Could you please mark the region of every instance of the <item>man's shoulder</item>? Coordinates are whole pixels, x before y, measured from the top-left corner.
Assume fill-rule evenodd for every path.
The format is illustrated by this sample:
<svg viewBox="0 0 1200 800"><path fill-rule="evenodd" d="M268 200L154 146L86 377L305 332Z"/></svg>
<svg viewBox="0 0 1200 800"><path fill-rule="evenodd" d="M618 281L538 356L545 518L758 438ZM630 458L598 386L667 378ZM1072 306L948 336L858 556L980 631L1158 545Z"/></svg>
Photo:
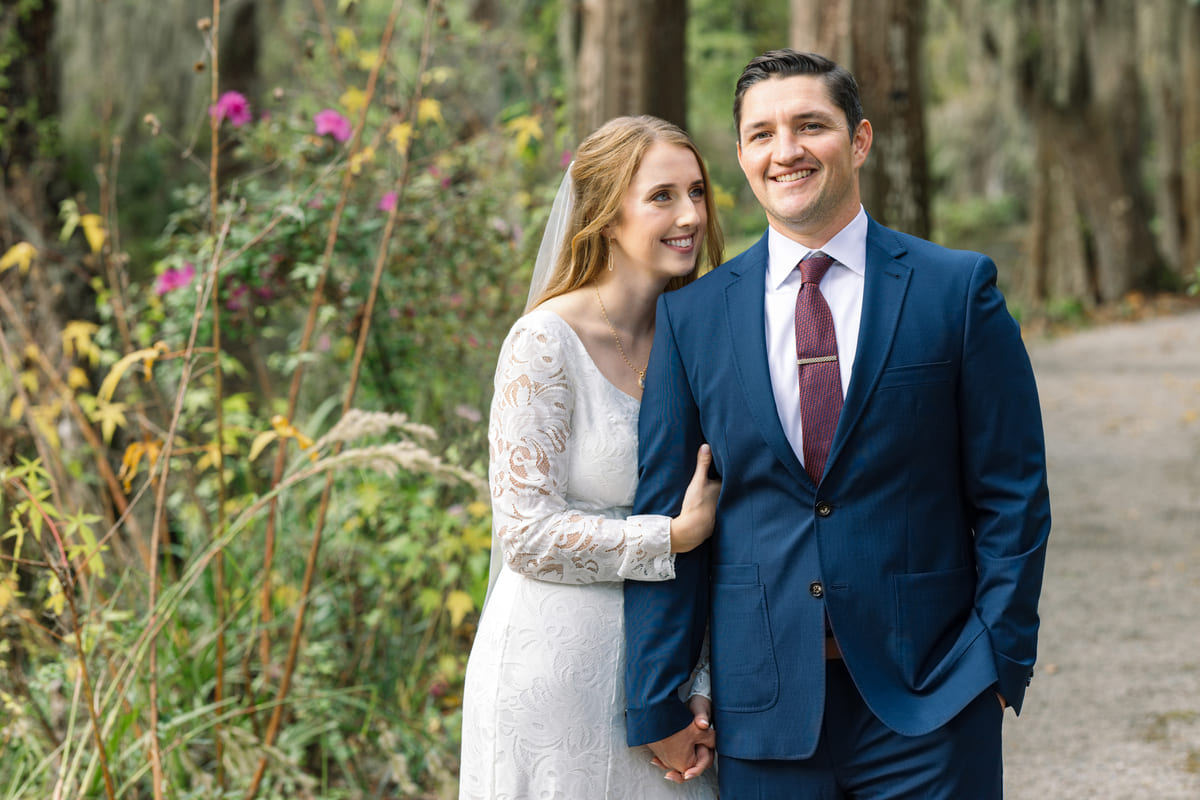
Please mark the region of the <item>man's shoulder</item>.
<svg viewBox="0 0 1200 800"><path fill-rule="evenodd" d="M730 283L741 279L747 272L764 267L766 262L766 239L765 235L745 250L729 259L691 283L665 296L672 305L681 302L703 301L715 294L721 294Z"/></svg>
<svg viewBox="0 0 1200 800"><path fill-rule="evenodd" d="M868 230L868 247L874 246L896 257L908 256L916 263L940 263L951 265L973 264L986 257L984 253L968 250L951 248L909 233L889 228L873 220Z"/></svg>

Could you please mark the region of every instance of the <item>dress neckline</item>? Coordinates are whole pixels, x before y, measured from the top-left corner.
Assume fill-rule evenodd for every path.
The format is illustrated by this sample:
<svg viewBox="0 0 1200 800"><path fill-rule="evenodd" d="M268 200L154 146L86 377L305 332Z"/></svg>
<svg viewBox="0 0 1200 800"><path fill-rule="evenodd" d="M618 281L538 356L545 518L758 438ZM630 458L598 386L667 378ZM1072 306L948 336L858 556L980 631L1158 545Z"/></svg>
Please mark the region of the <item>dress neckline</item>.
<svg viewBox="0 0 1200 800"><path fill-rule="evenodd" d="M605 384L622 397L636 405L640 409L641 400L622 389L610 380L597 365L578 333L571 324L555 312L548 309L538 308L529 312L526 316L530 316L541 313L550 316L569 331L571 337L578 348L584 355L587 363L590 367L601 379Z"/></svg>

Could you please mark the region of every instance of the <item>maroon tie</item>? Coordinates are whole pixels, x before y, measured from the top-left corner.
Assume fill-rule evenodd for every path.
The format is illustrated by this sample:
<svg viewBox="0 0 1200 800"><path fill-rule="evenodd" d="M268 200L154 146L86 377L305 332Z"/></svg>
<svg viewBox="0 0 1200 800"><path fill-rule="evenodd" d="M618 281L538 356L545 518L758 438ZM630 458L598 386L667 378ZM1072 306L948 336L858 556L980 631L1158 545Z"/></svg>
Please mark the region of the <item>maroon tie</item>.
<svg viewBox="0 0 1200 800"><path fill-rule="evenodd" d="M835 263L832 258L818 251L811 254L798 264L802 277L802 284L796 301L795 324L804 460L806 469L815 484L819 484L829 452L843 402L840 368L838 362L836 337L831 313L818 285L829 268Z"/></svg>

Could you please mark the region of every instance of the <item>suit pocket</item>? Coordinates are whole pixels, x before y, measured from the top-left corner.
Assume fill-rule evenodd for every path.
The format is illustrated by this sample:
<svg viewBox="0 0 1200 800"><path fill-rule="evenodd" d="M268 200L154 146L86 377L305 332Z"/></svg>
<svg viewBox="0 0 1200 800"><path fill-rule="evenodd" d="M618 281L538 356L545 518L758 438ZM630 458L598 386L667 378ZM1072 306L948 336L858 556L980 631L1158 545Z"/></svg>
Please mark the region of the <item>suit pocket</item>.
<svg viewBox="0 0 1200 800"><path fill-rule="evenodd" d="M752 565L720 565L714 571L711 634L711 653L715 709L734 712L753 712L765 710L778 702L779 680L768 616L764 586L758 583L719 583L719 577L742 578L757 577L757 568Z"/></svg>
<svg viewBox="0 0 1200 800"><path fill-rule="evenodd" d="M877 390L900 387L926 384L943 383L950 381L952 376L952 361L942 361L891 367L885 370L880 377Z"/></svg>
<svg viewBox="0 0 1200 800"><path fill-rule="evenodd" d="M919 691L936 686L978 634L978 630L969 630L974 602L976 570L972 567L934 572L895 575L899 661L906 682L912 689Z"/></svg>

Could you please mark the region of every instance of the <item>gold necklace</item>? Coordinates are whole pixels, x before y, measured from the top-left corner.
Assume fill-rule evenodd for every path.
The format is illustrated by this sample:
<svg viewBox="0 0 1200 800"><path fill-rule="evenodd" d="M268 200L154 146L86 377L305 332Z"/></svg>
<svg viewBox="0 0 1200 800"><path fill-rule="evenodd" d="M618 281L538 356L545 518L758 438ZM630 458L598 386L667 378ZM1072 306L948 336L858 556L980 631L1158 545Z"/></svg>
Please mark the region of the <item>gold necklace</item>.
<svg viewBox="0 0 1200 800"><path fill-rule="evenodd" d="M647 367L637 368L630 360L625 352L620 338L615 328L609 318L597 284L593 283L594 290L604 319L610 329L620 355L629 368L638 376L638 384L641 389L645 389L645 376Z"/></svg>

